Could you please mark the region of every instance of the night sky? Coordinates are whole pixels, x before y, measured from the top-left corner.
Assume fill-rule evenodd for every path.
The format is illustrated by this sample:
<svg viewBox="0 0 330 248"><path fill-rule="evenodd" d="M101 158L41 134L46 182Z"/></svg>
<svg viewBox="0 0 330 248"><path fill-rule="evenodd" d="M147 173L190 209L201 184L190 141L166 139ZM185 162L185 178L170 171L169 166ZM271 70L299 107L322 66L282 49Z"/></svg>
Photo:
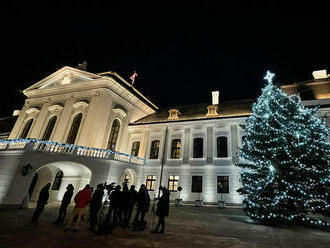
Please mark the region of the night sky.
<svg viewBox="0 0 330 248"><path fill-rule="evenodd" d="M298 3L289 5L265 0L262 5L252 1L246 1L215 5L205 2L196 4L165 1L160 4L139 4L143 1L113 3L106 5L93 3L82 4L77 1L70 3L66 2L41 9L29 1L23 5L15 2L10 6L2 10L1 20L2 66L2 91L0 116L11 115L14 109L21 109L25 97L19 92L66 65L74 67L85 60L88 62L87 71L94 72L115 71L127 79L136 69L138 76L134 85L159 107L173 106L211 102L211 91L220 90L220 101L256 97L264 85L263 76L268 68L276 73L276 81L281 84L303 81L312 79L312 70L327 69L330 73L329 30L329 20L324 6L302 6Z"/></svg>

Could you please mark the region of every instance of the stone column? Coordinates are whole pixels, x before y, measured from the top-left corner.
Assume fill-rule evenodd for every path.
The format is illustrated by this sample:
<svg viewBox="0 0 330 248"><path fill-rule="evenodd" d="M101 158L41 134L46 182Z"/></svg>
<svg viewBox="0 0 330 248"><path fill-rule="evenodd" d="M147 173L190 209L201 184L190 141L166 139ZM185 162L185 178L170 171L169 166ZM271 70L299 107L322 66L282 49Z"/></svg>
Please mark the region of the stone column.
<svg viewBox="0 0 330 248"><path fill-rule="evenodd" d="M26 110L30 107L28 102L26 101L21 111L20 112L19 116L15 123L15 124L9 136L9 139L14 139L18 138L19 134L19 132L24 121L26 116Z"/></svg>
<svg viewBox="0 0 330 248"><path fill-rule="evenodd" d="M48 108L51 104L51 99L47 99L43 105L35 121L35 123L31 132L30 137L31 138L41 139L42 135L41 133L44 125L46 124L44 123L47 117L49 111Z"/></svg>
<svg viewBox="0 0 330 248"><path fill-rule="evenodd" d="M191 129L189 128L185 128L184 131L184 147L183 160L183 164L188 164L189 162L190 149Z"/></svg>
<svg viewBox="0 0 330 248"><path fill-rule="evenodd" d="M207 139L206 137L207 146L206 150L207 154L206 153L207 159L207 164L212 164L213 162L213 127L207 127Z"/></svg>
<svg viewBox="0 0 330 248"><path fill-rule="evenodd" d="M74 97L72 96L66 100L65 104L60 117L58 120L58 123L55 131L53 135L52 139L54 142L58 142L65 143L66 141L64 136L66 132L67 128L72 128L67 126L70 119L72 110L72 106L74 103Z"/></svg>
<svg viewBox="0 0 330 248"><path fill-rule="evenodd" d="M82 127L80 136L78 140L77 144L82 145L99 148L101 148L102 144L103 138L105 134L108 116L104 111L111 107L111 102L109 98L103 93L99 91L95 91L88 108L84 122Z"/></svg>
<svg viewBox="0 0 330 248"><path fill-rule="evenodd" d="M238 142L238 130L237 125L232 125L231 128L231 146L232 160L234 164L238 162L237 152Z"/></svg>

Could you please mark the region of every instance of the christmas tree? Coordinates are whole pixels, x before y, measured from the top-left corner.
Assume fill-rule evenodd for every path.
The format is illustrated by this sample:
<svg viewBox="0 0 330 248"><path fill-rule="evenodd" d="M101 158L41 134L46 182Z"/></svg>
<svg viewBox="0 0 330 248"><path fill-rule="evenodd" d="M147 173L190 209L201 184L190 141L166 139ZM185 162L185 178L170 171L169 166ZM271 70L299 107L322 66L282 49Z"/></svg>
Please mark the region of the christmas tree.
<svg viewBox="0 0 330 248"><path fill-rule="evenodd" d="M247 195L243 203L243 208L247 215L256 220L269 223L295 223L304 222L326 226L330 224L322 219L311 218L330 209L330 200L326 190L330 185L330 144L327 140L330 130L325 124L324 120L316 116L317 108L304 108L298 95L289 96L278 87L272 83L273 74L268 71L265 78L268 82L261 95L254 104L252 113L246 120L246 124L241 126L245 132L242 146L239 150L238 155L240 159L239 165L243 187L242 192Z"/></svg>

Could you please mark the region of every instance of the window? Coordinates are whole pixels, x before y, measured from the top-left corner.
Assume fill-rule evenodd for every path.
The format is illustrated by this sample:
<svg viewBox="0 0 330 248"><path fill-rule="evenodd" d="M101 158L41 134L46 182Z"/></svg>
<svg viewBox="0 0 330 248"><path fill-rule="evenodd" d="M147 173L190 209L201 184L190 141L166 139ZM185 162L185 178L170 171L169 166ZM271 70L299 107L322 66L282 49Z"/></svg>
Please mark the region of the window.
<svg viewBox="0 0 330 248"><path fill-rule="evenodd" d="M227 137L223 136L221 136L217 138L217 157L228 157L228 152L227 141Z"/></svg>
<svg viewBox="0 0 330 248"><path fill-rule="evenodd" d="M62 171L58 171L56 174L52 187L52 190L59 190L61 185L63 176L63 172Z"/></svg>
<svg viewBox="0 0 330 248"><path fill-rule="evenodd" d="M171 154L171 158L180 158L180 152L181 144L181 140L179 139L174 139L173 141L172 139Z"/></svg>
<svg viewBox="0 0 330 248"><path fill-rule="evenodd" d="M217 176L217 193L229 193L229 177L227 176Z"/></svg>
<svg viewBox="0 0 330 248"><path fill-rule="evenodd" d="M42 138L42 140L49 140L51 137L53 130L54 129L57 118L57 116L53 116L49 121L45 130L44 134Z"/></svg>
<svg viewBox="0 0 330 248"><path fill-rule="evenodd" d="M116 145L119 133L120 127L120 123L118 119L115 119L112 124L112 126L108 143L107 149L114 150L115 150Z"/></svg>
<svg viewBox="0 0 330 248"><path fill-rule="evenodd" d="M131 155L134 156L138 156L139 151L140 141L135 141L134 143L133 141Z"/></svg>
<svg viewBox="0 0 330 248"><path fill-rule="evenodd" d="M202 158L203 156L203 138L195 138L193 142L193 158Z"/></svg>
<svg viewBox="0 0 330 248"><path fill-rule="evenodd" d="M26 123L24 128L20 136L20 138L24 139L28 137L27 136L29 132L33 122L33 118L29 119Z"/></svg>
<svg viewBox="0 0 330 248"><path fill-rule="evenodd" d="M146 186L147 190L152 191L156 190L155 189L156 180L156 176L154 175L148 175L147 178L146 182Z"/></svg>
<svg viewBox="0 0 330 248"><path fill-rule="evenodd" d="M169 192L170 191L177 191L178 186L179 176L169 176L168 185Z"/></svg>
<svg viewBox="0 0 330 248"><path fill-rule="evenodd" d="M201 176L192 176L192 187L191 192L200 193L202 192L202 185L203 179L202 181L203 177Z"/></svg>
<svg viewBox="0 0 330 248"><path fill-rule="evenodd" d="M160 144L160 140L153 140L151 144L150 157L150 159L158 159L159 150Z"/></svg>
<svg viewBox="0 0 330 248"><path fill-rule="evenodd" d="M74 117L70 131L67 139L67 143L71 144L75 144L77 136L80 126L82 118L82 113L79 113Z"/></svg>

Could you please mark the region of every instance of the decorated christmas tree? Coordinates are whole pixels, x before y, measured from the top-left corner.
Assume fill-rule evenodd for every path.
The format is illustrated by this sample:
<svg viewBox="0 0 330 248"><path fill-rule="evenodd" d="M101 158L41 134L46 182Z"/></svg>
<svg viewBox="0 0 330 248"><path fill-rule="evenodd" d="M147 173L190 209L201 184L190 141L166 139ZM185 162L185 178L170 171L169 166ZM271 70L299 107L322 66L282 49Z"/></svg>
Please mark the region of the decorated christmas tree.
<svg viewBox="0 0 330 248"><path fill-rule="evenodd" d="M242 146L239 150L238 155L241 161L237 164L240 168L241 180L243 185L242 192L246 197L243 203L243 208L247 215L262 222L273 223L306 223L329 226L328 222L321 218L316 218L330 209L330 199L326 189L330 187L330 144L327 139L330 130L325 124L324 120L316 116L317 108L304 108L298 95L289 96L278 87L272 83L273 74L268 71L265 78L268 82L257 101L253 106L252 114L246 119L246 124L242 126L245 132Z"/></svg>

